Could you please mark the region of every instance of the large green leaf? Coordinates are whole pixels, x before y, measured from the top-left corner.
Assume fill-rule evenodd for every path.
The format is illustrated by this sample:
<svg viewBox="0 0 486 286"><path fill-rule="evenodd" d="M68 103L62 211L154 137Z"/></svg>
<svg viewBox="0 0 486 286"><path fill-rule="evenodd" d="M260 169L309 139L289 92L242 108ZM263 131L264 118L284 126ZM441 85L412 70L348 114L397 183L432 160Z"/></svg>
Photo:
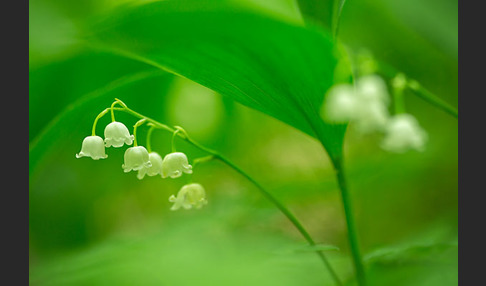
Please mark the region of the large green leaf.
<svg viewBox="0 0 486 286"><path fill-rule="evenodd" d="M319 115L319 110L326 92L335 81L334 70L338 62L337 51L329 33L320 30L295 26L242 10L219 5L215 7L209 6L200 7L193 2L189 6L180 1L165 1L124 9L111 14L88 29L85 39L89 45L131 57L188 78L250 107L274 117L320 140L333 161L339 160L341 156L345 125L334 125L323 122Z"/></svg>

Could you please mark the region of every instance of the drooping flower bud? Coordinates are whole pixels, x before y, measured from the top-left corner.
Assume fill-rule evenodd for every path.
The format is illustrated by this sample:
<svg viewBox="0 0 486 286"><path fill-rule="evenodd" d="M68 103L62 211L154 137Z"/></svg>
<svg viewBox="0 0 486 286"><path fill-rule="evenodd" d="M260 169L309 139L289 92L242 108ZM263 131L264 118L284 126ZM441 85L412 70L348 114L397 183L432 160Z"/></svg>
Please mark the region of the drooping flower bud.
<svg viewBox="0 0 486 286"><path fill-rule="evenodd" d="M207 201L205 197L205 190L200 184L196 183L192 183L183 186L178 193L177 196L172 195L169 199L170 202L174 203L170 210L178 210L181 206L185 209L190 209L194 207L199 210L203 205L207 204Z"/></svg>
<svg viewBox="0 0 486 286"><path fill-rule="evenodd" d="M143 179L145 175L152 176L158 175L158 174L162 175L162 165L163 161L160 155L156 152L151 152L147 155L149 155L149 160L152 166L148 167L144 167L138 171L137 179Z"/></svg>
<svg viewBox="0 0 486 286"><path fill-rule="evenodd" d="M105 154L105 146L102 138L98 136L87 136L84 140L83 139L81 151L77 154L76 153L76 158L86 157L90 157L95 160L104 159L108 157L109 156Z"/></svg>
<svg viewBox="0 0 486 286"><path fill-rule="evenodd" d="M121 147L125 144L130 145L132 144L134 139L134 135L130 135L128 128L124 124L120 122L115 121L107 125L104 131L105 141L106 148L111 146L116 147Z"/></svg>
<svg viewBox="0 0 486 286"><path fill-rule="evenodd" d="M126 150L124 156L124 163L122 166L124 172L128 172L132 170L136 171L140 170L144 168L148 168L152 166L152 164L149 159L149 154L145 147L141 146L134 146L136 147L131 147Z"/></svg>
<svg viewBox="0 0 486 286"><path fill-rule="evenodd" d="M162 165L162 177L165 178L169 177L174 178L180 177L183 173L192 174L192 166L188 162L187 156L181 152L174 152L166 155L163 160Z"/></svg>
<svg viewBox="0 0 486 286"><path fill-rule="evenodd" d="M392 152L402 153L410 149L414 149L419 151L423 151L428 137L426 132L421 128L416 118L409 114L398 114L390 119L385 130L385 136L381 144L381 147L386 150Z"/></svg>

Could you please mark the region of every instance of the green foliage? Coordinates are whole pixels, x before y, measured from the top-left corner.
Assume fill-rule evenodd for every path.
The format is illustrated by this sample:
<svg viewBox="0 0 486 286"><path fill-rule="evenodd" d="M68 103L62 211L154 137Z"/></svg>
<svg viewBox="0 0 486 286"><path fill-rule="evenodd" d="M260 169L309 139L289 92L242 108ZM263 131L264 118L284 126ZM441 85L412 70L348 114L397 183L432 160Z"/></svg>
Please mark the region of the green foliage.
<svg viewBox="0 0 486 286"><path fill-rule="evenodd" d="M332 167L320 145L321 141L333 162L345 154L350 193L355 207L357 230L370 285L457 285L457 120L407 91L404 95L406 110L418 118L431 139L424 153L390 154L378 149L379 136L358 136L351 126L327 124L320 119L319 109L328 88L335 83L350 81L347 52L356 68L362 50L411 78L449 105L457 106L457 1L374 1L297 1L302 15L298 15L292 1L255 1L245 0L195 1L78 1L38 0L29 2L29 204L30 284L37 285L326 285L334 282L313 251L323 251L346 285L356 285L340 199ZM301 236L277 209L262 198L249 182L224 165L213 161L196 166L193 179L205 186L209 204L200 211L171 212L169 199L185 182L183 178L173 180L148 177L140 181L134 173L123 174L123 149L107 149L107 160L75 159L84 137L90 134L94 117L117 97L133 109L169 125L182 125L195 139L225 155L257 180L294 213L316 241L316 246L306 246ZM152 148L163 154L170 152L170 134L154 132ZM346 46L346 53L331 40L337 4L342 6L337 40ZM180 141L177 146L187 154L190 161L205 154ZM122 113L115 114L131 130L137 119ZM106 115L98 124L97 132L100 136L109 119ZM138 130L143 145L147 129L142 126ZM197 123L212 121L211 126Z"/></svg>
<svg viewBox="0 0 486 286"><path fill-rule="evenodd" d="M194 217L174 215L164 223L167 228L163 231L158 231L142 236L126 235L110 238L87 251L79 251L58 256L32 271L30 278L32 285L154 285L158 284L167 285L247 285L251 283L257 285L297 285L301 283L308 285L319 285L323 279L329 279L327 273L321 271L319 261L312 252L284 252L280 249L297 248L293 242L275 235L267 235L256 232L239 233L231 230L231 220L221 218L219 224L214 225L215 213L204 212ZM221 215L230 208L231 204L225 206L217 205ZM306 274L310 270L319 274L310 276ZM339 262L339 256L335 256Z"/></svg>
<svg viewBox="0 0 486 286"><path fill-rule="evenodd" d="M325 93L334 82L334 71L338 61L337 55L338 51L329 36L324 31L310 30L276 21L259 15L222 6L204 5L203 12L200 6L192 2L183 3L167 1L154 3L125 10L107 17L88 31L86 41L94 46L142 61L188 78L250 107L274 117L322 141L332 160L337 160L341 157L345 126L328 124L322 121L319 115L319 109L322 104Z"/></svg>

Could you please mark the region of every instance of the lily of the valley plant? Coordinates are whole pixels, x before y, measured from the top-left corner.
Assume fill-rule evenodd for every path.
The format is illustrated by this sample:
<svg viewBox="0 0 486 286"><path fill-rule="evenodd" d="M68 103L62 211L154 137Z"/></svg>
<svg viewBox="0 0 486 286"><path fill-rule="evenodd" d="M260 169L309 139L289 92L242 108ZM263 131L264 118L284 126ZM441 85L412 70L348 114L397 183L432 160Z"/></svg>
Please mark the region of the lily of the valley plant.
<svg viewBox="0 0 486 286"><path fill-rule="evenodd" d="M113 147L118 148L134 144L134 146L127 148L124 154L124 163L121 165L125 173L133 171L138 171L137 178L141 180L147 175L152 176L160 175L162 179L169 177L173 179L181 177L184 173L192 175L192 167L189 163L186 154L179 152L173 152L166 155L163 159L157 152L149 150L146 147L137 145L136 131L138 127L148 120L144 117L134 125L133 135L131 135L128 129L123 123L115 121L114 110L116 104L126 107L124 103L117 99L111 107L101 112L96 118L94 122L91 136L87 136L83 141L81 150L75 158L90 157L95 160L105 159L109 156L105 153L105 148ZM190 183L181 187L176 197L175 195L170 196L169 201L175 204L169 209L176 210L180 208L189 209L194 207L198 209L207 203L205 190L199 183ZM99 136L95 135L96 125L99 119L109 111L111 111L112 117L112 122L105 127L104 134L104 139ZM175 134L183 129L179 126L174 133ZM147 137L147 142L150 142L150 131ZM155 127L152 123L151 129ZM173 150L176 150L173 144Z"/></svg>

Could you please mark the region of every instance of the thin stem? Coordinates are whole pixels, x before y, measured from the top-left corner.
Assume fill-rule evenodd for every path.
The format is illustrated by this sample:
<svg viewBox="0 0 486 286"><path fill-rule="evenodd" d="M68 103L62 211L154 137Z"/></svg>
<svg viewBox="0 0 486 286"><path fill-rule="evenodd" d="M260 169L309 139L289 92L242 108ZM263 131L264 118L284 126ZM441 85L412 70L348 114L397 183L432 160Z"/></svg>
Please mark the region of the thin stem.
<svg viewBox="0 0 486 286"><path fill-rule="evenodd" d="M138 146L137 141L137 136L136 134L138 126L139 126L145 122L146 120L147 119L143 118L136 122L136 125L135 123L133 133L134 137L134 146Z"/></svg>
<svg viewBox="0 0 486 286"><path fill-rule="evenodd" d="M111 106L110 108L111 110L111 118L112 122L115 122L114 109L114 105L118 103L117 101L114 101Z"/></svg>
<svg viewBox="0 0 486 286"><path fill-rule="evenodd" d="M99 113L97 117L95 118L92 128L92 136L95 136L96 134L96 127L98 120L106 114L110 109L111 108L106 108L106 109Z"/></svg>
<svg viewBox="0 0 486 286"><path fill-rule="evenodd" d="M168 131L174 134L177 129L181 132L176 133L179 137L197 148L205 152L210 154L215 158L226 164L250 182L259 190L261 194L277 207L289 220L304 238L310 246L314 246L316 244L310 235L305 229L294 215L269 192L249 175L228 159L216 151L206 147L198 143L188 136L187 132L181 128L172 128L155 120L145 116L128 108L124 103L124 108L119 109L136 117L144 119L151 123L155 127ZM332 278L335 282L335 284L341 286L343 285L333 268L322 251L316 251L316 253L320 258L330 273Z"/></svg>
<svg viewBox="0 0 486 286"><path fill-rule="evenodd" d="M124 108L127 108L127 106L124 102L117 98L115 98L115 102L116 102Z"/></svg>
<svg viewBox="0 0 486 286"><path fill-rule="evenodd" d="M174 131L172 136L171 143L171 149L172 153L176 152L175 141L175 139L178 132L179 134L180 130L181 129L178 129Z"/></svg>
<svg viewBox="0 0 486 286"><path fill-rule="evenodd" d="M416 80L408 79L407 82L407 87L414 91L415 95L452 116L458 119L458 110L446 102L441 99L441 98L422 86ZM400 73L398 70L391 66L382 62L377 62L380 71L386 75L392 77Z"/></svg>
<svg viewBox="0 0 486 286"><path fill-rule="evenodd" d="M153 124L149 123L148 125L150 126L149 130L147 132L146 141L147 151L150 153L152 151L151 146L151 137L152 133L155 128L155 126Z"/></svg>
<svg viewBox="0 0 486 286"><path fill-rule="evenodd" d="M219 154L213 154L216 158L223 162L232 168L258 188L261 194L277 207L297 229L306 240L310 246L315 246L316 244L310 235L300 223L296 217L282 204L270 193L263 188L262 186L246 173L226 158ZM327 268L336 284L337 285L343 285L336 273L333 269L323 252L317 250L316 253L320 258Z"/></svg>
<svg viewBox="0 0 486 286"><path fill-rule="evenodd" d="M358 242L358 237L352 209L351 198L347 186L344 174L344 169L340 160L333 161L336 173L337 180L341 193L347 227L348 240L349 240L352 257L357 279L358 285L362 286L366 286L366 280L364 268Z"/></svg>
<svg viewBox="0 0 486 286"><path fill-rule="evenodd" d="M187 142L204 151L213 155L217 159L229 166L253 184L261 193L261 194L277 207L290 221L297 229L310 245L312 246L316 245L314 241L310 235L300 223L296 217L282 204L270 193L264 189L261 185L245 172L233 163L227 158L215 151L207 148L199 144L193 140L185 134ZM325 256L321 251L315 251L319 256L325 265L328 269L332 277L335 281L337 285L342 285L341 281L331 266L329 262Z"/></svg>
<svg viewBox="0 0 486 286"><path fill-rule="evenodd" d="M405 113L405 104L403 94L405 89L407 85L407 79L406 79L404 74L400 73L396 77L392 79L392 85L393 93L392 91L394 112L395 116L396 114Z"/></svg>
<svg viewBox="0 0 486 286"><path fill-rule="evenodd" d="M110 108L107 108L105 109L101 112L98 115L95 119L92 128L92 136L95 136L96 134L96 128L98 120L102 117L109 111L111 111L111 119L113 123L115 120L114 114L114 110L121 110L118 108L114 108L115 104L119 104L125 108L126 106L124 103L117 99L115 99Z"/></svg>
<svg viewBox="0 0 486 286"><path fill-rule="evenodd" d="M212 155L208 155L208 156L197 158L193 160L192 165L192 166L194 170L195 166L201 163L204 163L212 160L216 158Z"/></svg>
<svg viewBox="0 0 486 286"><path fill-rule="evenodd" d="M458 113L457 109L453 107L438 97L428 90L422 86L416 81L412 80L408 82L408 86L411 90L415 91L415 94L422 99L428 102L456 118L458 118Z"/></svg>

